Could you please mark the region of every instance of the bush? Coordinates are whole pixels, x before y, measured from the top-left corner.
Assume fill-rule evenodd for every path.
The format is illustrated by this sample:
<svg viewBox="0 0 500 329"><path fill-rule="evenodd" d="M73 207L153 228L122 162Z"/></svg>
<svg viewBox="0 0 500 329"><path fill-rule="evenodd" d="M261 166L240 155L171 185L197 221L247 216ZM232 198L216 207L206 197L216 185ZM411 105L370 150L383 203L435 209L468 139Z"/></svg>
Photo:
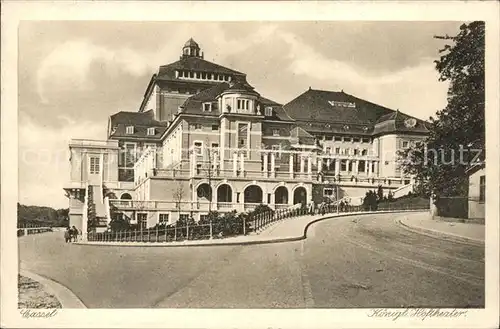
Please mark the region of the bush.
<svg viewBox="0 0 500 329"><path fill-rule="evenodd" d="M373 191L368 191L366 194L364 199L363 200L363 209L366 211L376 211L378 208L378 194Z"/></svg>

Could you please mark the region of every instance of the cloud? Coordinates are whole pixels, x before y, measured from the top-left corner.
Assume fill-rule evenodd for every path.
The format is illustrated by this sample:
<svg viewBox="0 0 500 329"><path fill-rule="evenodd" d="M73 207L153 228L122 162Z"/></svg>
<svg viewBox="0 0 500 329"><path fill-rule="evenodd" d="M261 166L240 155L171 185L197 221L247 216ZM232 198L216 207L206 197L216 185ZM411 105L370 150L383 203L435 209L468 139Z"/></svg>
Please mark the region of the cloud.
<svg viewBox="0 0 500 329"><path fill-rule="evenodd" d="M47 205L55 207L68 207L68 202L64 195L63 187L69 180L70 167L69 162L69 140L75 138L85 138L89 136L95 136L95 138L105 139L106 125L101 123L83 122L76 122L67 117L62 116L59 118L67 122L61 129L55 129L51 127L39 125L28 116L21 114L19 128L19 197L20 203L28 204Z"/></svg>
<svg viewBox="0 0 500 329"><path fill-rule="evenodd" d="M396 71L377 75L370 75L345 62L325 57L313 48L300 41L292 34L280 31L274 35L287 43L291 48L288 57L290 61L288 69L292 74L306 76L311 79L323 81L328 89L344 89L348 86L347 92L366 99L395 109L397 108L409 114L425 119L434 114L446 105L446 98L443 97L446 93L449 84L438 81L438 73L435 69L432 59L423 57L418 65L404 68Z"/></svg>

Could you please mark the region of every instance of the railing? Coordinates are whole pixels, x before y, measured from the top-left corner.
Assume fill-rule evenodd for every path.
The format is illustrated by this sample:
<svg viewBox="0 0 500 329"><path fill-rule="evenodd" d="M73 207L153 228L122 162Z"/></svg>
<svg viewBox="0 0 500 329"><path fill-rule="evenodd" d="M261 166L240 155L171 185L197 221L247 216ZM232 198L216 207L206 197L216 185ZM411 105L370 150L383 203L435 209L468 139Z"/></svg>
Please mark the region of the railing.
<svg viewBox="0 0 500 329"><path fill-rule="evenodd" d="M48 232L52 232L54 228L50 227L26 227L24 228L18 228L17 231L17 235L18 237L35 234L43 233Z"/></svg>
<svg viewBox="0 0 500 329"><path fill-rule="evenodd" d="M170 226L158 225L154 228L117 231L109 231L101 233L88 233L88 241L101 242L151 242L160 243L190 240L203 240L228 237L233 236L246 235L253 232L257 234L271 225L285 219L294 220L292 219L307 215L326 215L332 213L359 213L375 211L383 211L428 210L429 206L395 205L382 205L377 209L368 208L362 205L358 206L325 204L317 207L306 207L298 204L286 209L282 209L255 214L240 214L230 218L219 217L206 223L206 219L203 223L195 223L191 225L168 225Z"/></svg>
<svg viewBox="0 0 500 329"><path fill-rule="evenodd" d="M118 141L112 140L102 140L80 139L71 139L69 143L70 146L90 147L111 148L118 148Z"/></svg>

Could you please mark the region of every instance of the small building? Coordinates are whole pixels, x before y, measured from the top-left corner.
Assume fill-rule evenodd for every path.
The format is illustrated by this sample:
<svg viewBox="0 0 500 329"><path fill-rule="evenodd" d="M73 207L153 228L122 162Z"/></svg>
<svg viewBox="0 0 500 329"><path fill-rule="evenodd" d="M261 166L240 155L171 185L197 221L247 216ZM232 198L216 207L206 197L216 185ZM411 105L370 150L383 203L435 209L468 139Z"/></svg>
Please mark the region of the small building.
<svg viewBox="0 0 500 329"><path fill-rule="evenodd" d="M486 171L484 162L479 164L476 164L470 167L467 172L469 178L468 189L468 219L485 219L485 209L486 187Z"/></svg>

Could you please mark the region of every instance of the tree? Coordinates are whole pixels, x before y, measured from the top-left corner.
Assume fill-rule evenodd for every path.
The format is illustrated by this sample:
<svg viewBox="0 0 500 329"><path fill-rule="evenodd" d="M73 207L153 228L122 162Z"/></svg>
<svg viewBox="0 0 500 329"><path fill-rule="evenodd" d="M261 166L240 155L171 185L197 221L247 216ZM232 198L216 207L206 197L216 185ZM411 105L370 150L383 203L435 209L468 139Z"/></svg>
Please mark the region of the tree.
<svg viewBox="0 0 500 329"><path fill-rule="evenodd" d="M377 196L379 202L382 201L383 201L384 196L383 187L380 185L378 185L376 196Z"/></svg>
<svg viewBox="0 0 500 329"><path fill-rule="evenodd" d="M392 191L389 191L388 194L387 199L389 202L393 202L394 200L394 195Z"/></svg>
<svg viewBox="0 0 500 329"><path fill-rule="evenodd" d="M178 214L178 220L180 220L180 214L182 205L182 201L184 197L185 193L184 186L181 181L177 181L176 183L174 180L175 184L173 198L176 204L175 204ZM177 225L175 225L175 240L177 237Z"/></svg>
<svg viewBox="0 0 500 329"><path fill-rule="evenodd" d="M439 80L449 82L447 106L436 113L436 118L431 118L428 126L430 133L424 144L399 153L402 160L402 166L405 173L415 176L417 193L438 196L466 196L468 188L465 170L475 160L484 161L485 132L484 111L485 98L484 83L485 26L484 22L474 22L461 25L459 33L455 36L436 36L435 38L448 42L440 51L441 55L440 59L435 61L436 68L440 75Z"/></svg>

